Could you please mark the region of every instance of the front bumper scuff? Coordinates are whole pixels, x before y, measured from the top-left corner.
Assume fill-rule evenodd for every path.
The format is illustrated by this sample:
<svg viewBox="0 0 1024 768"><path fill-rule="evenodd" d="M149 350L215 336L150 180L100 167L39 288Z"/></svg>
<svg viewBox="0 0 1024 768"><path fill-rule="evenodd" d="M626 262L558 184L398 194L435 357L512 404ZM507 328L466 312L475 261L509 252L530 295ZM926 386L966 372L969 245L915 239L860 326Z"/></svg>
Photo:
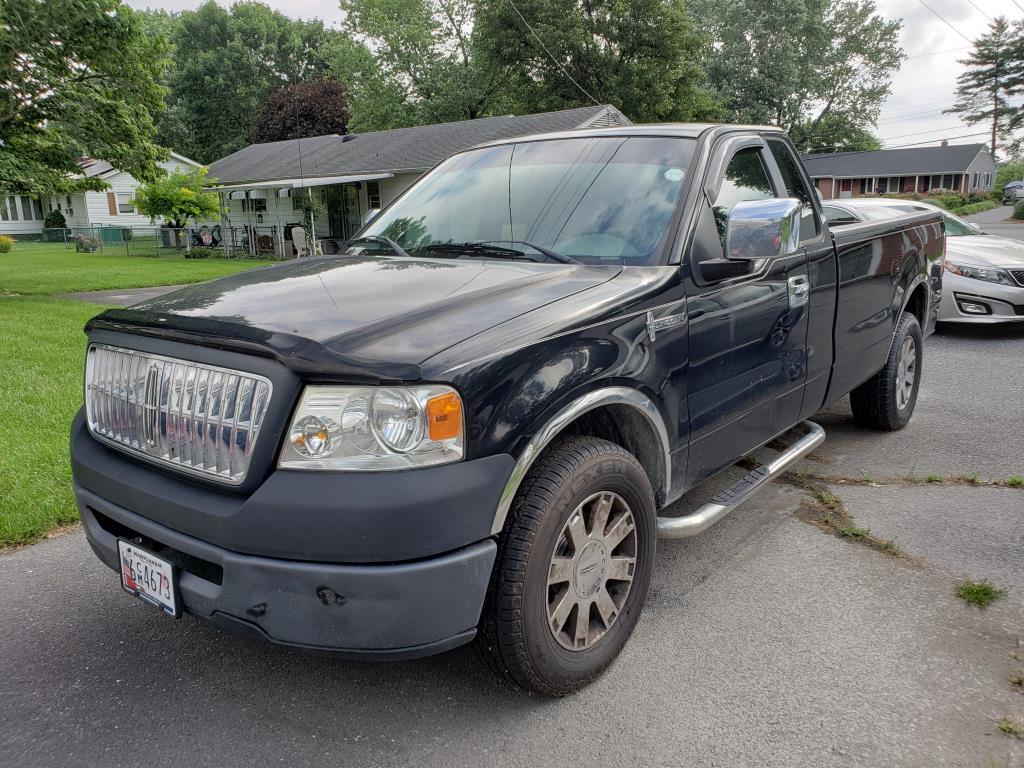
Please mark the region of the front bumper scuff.
<svg viewBox="0 0 1024 768"><path fill-rule="evenodd" d="M221 584L184 569L180 573L178 588L186 611L232 632L285 645L336 652L353 657L410 658L434 654L470 641L474 637L496 552L495 541L488 539L437 557L407 563L370 565L342 565L276 559L235 553L172 530L118 506L77 485L75 492L87 538L98 557L113 570L119 571L116 532L111 532L111 522L163 547L213 565L222 569Z"/></svg>

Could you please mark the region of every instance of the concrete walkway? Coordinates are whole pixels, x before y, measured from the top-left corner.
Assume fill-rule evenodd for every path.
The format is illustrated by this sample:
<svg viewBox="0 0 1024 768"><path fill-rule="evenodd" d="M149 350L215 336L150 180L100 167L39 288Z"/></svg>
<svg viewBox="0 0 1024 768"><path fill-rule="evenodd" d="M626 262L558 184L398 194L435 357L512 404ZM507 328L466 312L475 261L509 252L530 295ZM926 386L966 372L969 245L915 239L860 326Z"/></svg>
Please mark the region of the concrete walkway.
<svg viewBox="0 0 1024 768"><path fill-rule="evenodd" d="M171 285L142 288L66 293L57 294L58 297L84 301L92 303L122 306L129 306L157 298L165 294L183 287L183 285Z"/></svg>

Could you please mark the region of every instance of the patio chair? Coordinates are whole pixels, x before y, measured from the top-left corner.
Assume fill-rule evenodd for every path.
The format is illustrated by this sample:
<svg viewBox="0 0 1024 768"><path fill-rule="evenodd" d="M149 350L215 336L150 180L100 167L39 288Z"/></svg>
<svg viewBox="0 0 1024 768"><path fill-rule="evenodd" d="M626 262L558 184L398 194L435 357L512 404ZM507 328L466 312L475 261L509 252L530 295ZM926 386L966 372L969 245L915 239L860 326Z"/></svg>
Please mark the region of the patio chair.
<svg viewBox="0 0 1024 768"><path fill-rule="evenodd" d="M315 255L320 252L320 242L314 239L312 254L307 244L305 229L299 226L291 227L291 235L293 244L296 250L296 254L298 258Z"/></svg>

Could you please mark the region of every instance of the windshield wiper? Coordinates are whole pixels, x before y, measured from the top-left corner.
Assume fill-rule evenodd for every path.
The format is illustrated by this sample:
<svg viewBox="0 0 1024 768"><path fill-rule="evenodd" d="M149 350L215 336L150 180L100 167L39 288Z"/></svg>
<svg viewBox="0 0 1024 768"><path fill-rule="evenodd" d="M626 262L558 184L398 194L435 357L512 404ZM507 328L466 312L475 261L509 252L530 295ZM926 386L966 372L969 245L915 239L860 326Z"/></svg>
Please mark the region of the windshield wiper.
<svg viewBox="0 0 1024 768"><path fill-rule="evenodd" d="M477 241L482 244L499 243L519 244L524 245L535 250L551 260L561 263L570 263L581 264L579 260L567 255L562 254L550 249L530 242L519 240L491 240L489 241Z"/></svg>
<svg viewBox="0 0 1024 768"><path fill-rule="evenodd" d="M451 243L433 243L419 248L419 252L442 252L473 256L489 257L511 259L524 259L536 262L540 260L533 258L522 250L502 247L481 242L453 242Z"/></svg>
<svg viewBox="0 0 1024 768"><path fill-rule="evenodd" d="M458 242L454 243L435 243L422 247L420 251L439 251L455 253L471 256L487 256L512 259L522 258L535 262L546 260L556 261L560 263L581 263L577 260L551 250L525 241L511 240L492 240L488 241ZM544 259L534 258L523 250L502 247L494 243L522 244L538 252Z"/></svg>
<svg viewBox="0 0 1024 768"><path fill-rule="evenodd" d="M345 242L345 247L362 243L370 243L374 242L383 243L390 247L397 255L409 258L409 253L405 250L395 240L383 235L365 235L367 236L356 237Z"/></svg>

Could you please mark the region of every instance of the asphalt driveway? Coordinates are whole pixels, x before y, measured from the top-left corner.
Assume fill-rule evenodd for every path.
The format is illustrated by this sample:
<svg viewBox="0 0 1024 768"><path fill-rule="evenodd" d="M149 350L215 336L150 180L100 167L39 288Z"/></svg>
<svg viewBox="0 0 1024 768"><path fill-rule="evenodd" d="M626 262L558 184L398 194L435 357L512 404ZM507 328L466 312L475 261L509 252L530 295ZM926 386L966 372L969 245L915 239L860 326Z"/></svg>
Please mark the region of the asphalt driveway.
<svg viewBox="0 0 1024 768"><path fill-rule="evenodd" d="M600 681L577 695L557 702L526 696L491 679L467 649L412 663L356 664L250 644L224 636L189 616L174 622L120 591L115 575L98 564L79 531L0 557L0 757L12 766L520 766L893 766L1007 768L1024 765L1024 742L998 730L998 720L1024 721L1024 692L1010 680L1024 671L1024 489L972 484L1024 474L1024 438L1020 430L1024 352L1024 332L983 330L933 336L927 344L924 385L914 422L900 434L863 433L851 425L845 400L819 417L830 438L801 468L834 492L856 524L896 544L908 557L899 558L812 526L801 511L808 494L794 485L778 484L697 539L660 543L653 591L631 644ZM992 579L1008 595L984 610L966 605L953 594L963 576ZM701 502L707 488L681 501L680 508Z"/></svg>
<svg viewBox="0 0 1024 768"><path fill-rule="evenodd" d="M1002 206L991 210L965 217L969 221L979 224L987 234L1024 240L1024 222L1015 221L1010 219L1013 210L1012 206Z"/></svg>

